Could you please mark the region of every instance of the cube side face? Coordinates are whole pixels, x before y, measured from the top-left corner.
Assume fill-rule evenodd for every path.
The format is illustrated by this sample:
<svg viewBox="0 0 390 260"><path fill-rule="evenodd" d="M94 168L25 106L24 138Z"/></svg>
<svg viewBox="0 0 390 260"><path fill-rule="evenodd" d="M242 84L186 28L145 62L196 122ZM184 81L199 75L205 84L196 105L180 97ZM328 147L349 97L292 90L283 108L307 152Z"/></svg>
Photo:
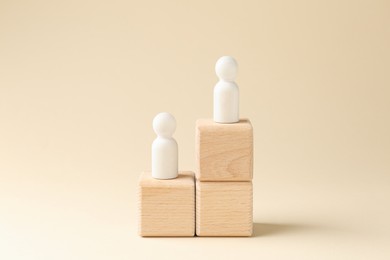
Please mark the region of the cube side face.
<svg viewBox="0 0 390 260"><path fill-rule="evenodd" d="M242 120L238 123L234 124L222 124L216 123L211 120L203 119L197 120L196 129L196 166L197 164L196 175L197 179L201 181L251 181L253 176L253 129L249 120Z"/></svg>
<svg viewBox="0 0 390 260"><path fill-rule="evenodd" d="M195 230L195 190L194 175L192 172L192 178L180 179L175 182L175 179L169 180L154 180L147 172L147 177L139 182L139 234L142 236L194 236ZM181 177L179 172L179 178Z"/></svg>
<svg viewBox="0 0 390 260"><path fill-rule="evenodd" d="M201 182L197 181L196 186L196 234L199 236L251 236L253 229L253 193L252 182Z"/></svg>

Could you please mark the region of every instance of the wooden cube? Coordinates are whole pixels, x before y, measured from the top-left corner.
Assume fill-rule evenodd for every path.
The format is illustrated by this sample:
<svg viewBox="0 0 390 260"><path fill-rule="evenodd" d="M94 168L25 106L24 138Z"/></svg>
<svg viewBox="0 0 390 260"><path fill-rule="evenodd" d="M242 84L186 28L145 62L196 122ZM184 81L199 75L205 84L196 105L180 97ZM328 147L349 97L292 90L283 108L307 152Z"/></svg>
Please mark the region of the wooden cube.
<svg viewBox="0 0 390 260"><path fill-rule="evenodd" d="M201 182L197 180L196 183L196 234L199 236L251 236L253 228L253 207L252 203L253 197L253 193L252 182Z"/></svg>
<svg viewBox="0 0 390 260"><path fill-rule="evenodd" d="M251 181L253 169L253 129L249 119L241 119L238 123L226 124L215 123L212 119L199 119L196 123L196 178L201 181Z"/></svg>
<svg viewBox="0 0 390 260"><path fill-rule="evenodd" d="M159 180L152 177L150 172L145 172L140 176L139 183L139 234L142 236L195 236L195 181L193 172L179 172L178 178L166 180Z"/></svg>

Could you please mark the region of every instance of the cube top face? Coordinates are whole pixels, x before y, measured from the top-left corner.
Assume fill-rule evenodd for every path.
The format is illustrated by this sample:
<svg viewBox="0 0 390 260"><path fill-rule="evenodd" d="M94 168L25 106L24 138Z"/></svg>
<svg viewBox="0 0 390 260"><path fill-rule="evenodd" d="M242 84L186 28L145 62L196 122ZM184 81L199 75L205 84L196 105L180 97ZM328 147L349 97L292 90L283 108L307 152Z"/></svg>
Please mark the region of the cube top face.
<svg viewBox="0 0 390 260"><path fill-rule="evenodd" d="M173 187L177 189L180 188L193 187L194 185L194 173L190 171L180 171L177 178L171 179L162 180L153 178L151 174L151 172L143 172L140 177L139 180L140 186L145 187L152 187L156 188L157 187L161 188L166 187Z"/></svg>
<svg viewBox="0 0 390 260"><path fill-rule="evenodd" d="M178 178L166 180L161 180L155 179L151 176L151 172L144 172L140 177L138 185L139 191L139 234L142 236L195 236L195 181L193 172L179 172Z"/></svg>
<svg viewBox="0 0 390 260"><path fill-rule="evenodd" d="M196 176L198 180L203 181L251 181L253 176L253 129L249 119L241 119L238 123L226 124L215 123L212 119L199 119L196 123L196 159L197 163Z"/></svg>
<svg viewBox="0 0 390 260"><path fill-rule="evenodd" d="M252 182L204 182L196 181L196 234L199 236L251 236L253 229L253 193Z"/></svg>

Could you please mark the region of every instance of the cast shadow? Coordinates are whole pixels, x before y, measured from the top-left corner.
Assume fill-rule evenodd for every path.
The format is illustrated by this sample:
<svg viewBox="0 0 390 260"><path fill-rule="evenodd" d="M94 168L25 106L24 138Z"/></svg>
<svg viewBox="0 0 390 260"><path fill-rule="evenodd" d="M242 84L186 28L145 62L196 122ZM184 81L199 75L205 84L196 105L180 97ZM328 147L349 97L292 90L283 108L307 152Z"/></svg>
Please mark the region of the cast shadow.
<svg viewBox="0 0 390 260"><path fill-rule="evenodd" d="M282 224L260 223L253 223L253 233L252 237L256 237L269 236L284 234L289 233L301 232L310 230L314 228L313 226L297 224Z"/></svg>

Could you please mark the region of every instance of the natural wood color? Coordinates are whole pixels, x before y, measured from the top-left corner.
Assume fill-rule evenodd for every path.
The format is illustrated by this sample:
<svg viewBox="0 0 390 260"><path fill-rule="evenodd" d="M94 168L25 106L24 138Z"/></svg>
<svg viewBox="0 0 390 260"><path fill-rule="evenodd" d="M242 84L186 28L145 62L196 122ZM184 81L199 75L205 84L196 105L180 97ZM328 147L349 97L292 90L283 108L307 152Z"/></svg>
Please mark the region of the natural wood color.
<svg viewBox="0 0 390 260"><path fill-rule="evenodd" d="M253 169L253 129L249 119L241 119L238 123L226 124L215 123L212 119L199 119L196 123L196 178L202 181L251 181Z"/></svg>
<svg viewBox="0 0 390 260"><path fill-rule="evenodd" d="M252 182L201 182L197 180L196 183L196 232L197 236L251 236L253 228L253 193Z"/></svg>
<svg viewBox="0 0 390 260"><path fill-rule="evenodd" d="M142 236L195 236L195 181L193 172L179 172L178 178L166 180L153 179L150 172L145 172L140 175L139 184L139 234Z"/></svg>

